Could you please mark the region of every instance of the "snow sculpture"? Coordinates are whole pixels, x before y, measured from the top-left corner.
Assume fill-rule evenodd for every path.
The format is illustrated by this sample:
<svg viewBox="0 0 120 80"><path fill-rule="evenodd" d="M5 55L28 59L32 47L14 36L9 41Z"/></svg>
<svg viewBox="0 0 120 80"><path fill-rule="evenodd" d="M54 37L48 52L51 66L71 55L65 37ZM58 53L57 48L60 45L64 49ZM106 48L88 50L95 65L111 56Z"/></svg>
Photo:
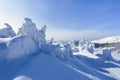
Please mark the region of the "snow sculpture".
<svg viewBox="0 0 120 80"><path fill-rule="evenodd" d="M111 53L112 55L112 49L108 48L104 48L102 51L102 58L106 59L107 60L113 60Z"/></svg>
<svg viewBox="0 0 120 80"><path fill-rule="evenodd" d="M7 27L6 28L0 29L0 37L3 38L12 37L16 36L16 34L13 30L11 26L7 23L3 24Z"/></svg>
<svg viewBox="0 0 120 80"><path fill-rule="evenodd" d="M24 76L19 76L14 79L12 80L33 80L31 78Z"/></svg>

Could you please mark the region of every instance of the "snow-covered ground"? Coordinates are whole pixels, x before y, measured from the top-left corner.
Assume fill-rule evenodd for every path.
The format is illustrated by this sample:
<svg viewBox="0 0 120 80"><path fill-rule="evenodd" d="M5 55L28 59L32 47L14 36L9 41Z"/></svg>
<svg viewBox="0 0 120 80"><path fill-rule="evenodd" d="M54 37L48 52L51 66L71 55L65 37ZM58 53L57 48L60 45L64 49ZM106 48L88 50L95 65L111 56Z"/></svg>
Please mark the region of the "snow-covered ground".
<svg viewBox="0 0 120 80"><path fill-rule="evenodd" d="M67 42L53 42L53 39L52 39L48 41L45 39L46 25L44 26L39 30L36 27L35 23L33 23L31 19L27 18L25 18L25 22L23 25L19 30L18 34L13 35L15 36L11 36L9 35L14 33L12 29L12 27L10 31L12 30L12 33L6 34L2 34L1 38L0 39L0 80L120 80L120 53L115 52L113 53L111 49L107 48L101 49L96 49L94 48L94 44L89 42L80 42L81 44L77 46L76 47L73 43ZM7 32L10 30L6 28Z"/></svg>

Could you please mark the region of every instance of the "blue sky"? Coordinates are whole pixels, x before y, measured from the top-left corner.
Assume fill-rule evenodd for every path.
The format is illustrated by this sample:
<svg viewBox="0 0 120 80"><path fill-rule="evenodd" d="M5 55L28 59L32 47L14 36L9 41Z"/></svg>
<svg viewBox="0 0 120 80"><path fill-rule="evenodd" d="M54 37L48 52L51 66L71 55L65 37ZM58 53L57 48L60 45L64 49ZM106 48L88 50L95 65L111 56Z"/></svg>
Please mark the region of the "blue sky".
<svg viewBox="0 0 120 80"><path fill-rule="evenodd" d="M17 31L17 28L22 26L23 20L24 17L28 17L33 19L33 20L37 25L38 28L45 24L48 25L47 36L48 39L52 38L50 37L55 37L56 40L69 40L78 39L78 40L82 37L86 38L87 39L96 39L109 36L116 36L120 35L120 1L118 0L0 0L0 26L3 26L3 22L7 22L13 26L15 31Z"/></svg>

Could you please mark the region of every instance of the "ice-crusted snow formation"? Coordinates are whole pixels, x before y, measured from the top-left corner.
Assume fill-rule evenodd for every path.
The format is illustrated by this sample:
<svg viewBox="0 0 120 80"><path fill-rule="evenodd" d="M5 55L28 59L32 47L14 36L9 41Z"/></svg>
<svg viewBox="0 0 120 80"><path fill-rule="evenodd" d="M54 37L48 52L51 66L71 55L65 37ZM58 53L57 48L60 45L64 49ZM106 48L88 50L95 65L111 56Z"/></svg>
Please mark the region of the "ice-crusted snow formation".
<svg viewBox="0 0 120 80"><path fill-rule="evenodd" d="M19 76L13 79L14 80L33 80L31 78L24 76Z"/></svg>
<svg viewBox="0 0 120 80"><path fill-rule="evenodd" d="M9 59L13 59L27 55L29 55L29 54L37 52L39 50L41 50L43 52L59 58L62 59L69 57L72 57L73 56L72 53L71 45L67 43L65 43L63 48L65 49L62 50L60 45L56 45L52 44L53 40L53 38L50 42L46 42L46 38L45 40L46 34L45 34L47 26L45 24L39 31L37 28L35 24L35 22L34 24L30 18L25 18L24 21L25 19L25 23L23 23L23 25L20 29L19 27L18 33L15 37L15 35L10 38L11 39L6 42L1 42L0 45L5 47L5 48L1 50L4 51L5 54L4 55L1 51L0 54L1 52L1 56L5 56L5 58ZM5 24L9 27L7 28L13 29L7 24ZM9 33L10 36L13 33ZM5 39L4 37L3 39Z"/></svg>
<svg viewBox="0 0 120 80"><path fill-rule="evenodd" d="M53 56L55 56L59 58L64 60L66 58L72 58L73 56L73 51L70 44L69 43L65 43L62 49L61 46L59 44L55 46L54 47L54 51L56 52L53 52Z"/></svg>
<svg viewBox="0 0 120 80"><path fill-rule="evenodd" d="M18 34L21 35L25 35L29 36L35 41L37 41L37 29L35 23L33 23L31 19L27 18L23 19L25 20L25 23L22 24L24 25L20 28L19 29Z"/></svg>
<svg viewBox="0 0 120 80"><path fill-rule="evenodd" d="M41 46L45 44L46 40L45 41L45 36L46 26L43 26L41 30L38 30L35 24L36 23L33 23L31 19L27 18L23 19L25 20L25 22L21 28L19 28L18 35L25 35L30 36L38 47L41 48Z"/></svg>
<svg viewBox="0 0 120 80"><path fill-rule="evenodd" d="M100 56L98 57L106 61L107 60L113 60L112 53L112 48L108 47L110 48L104 47L106 48L97 49L97 51L100 51L96 53L95 50L94 43L92 42L85 41L87 42L83 41L85 42L81 42L79 46L75 47L74 45L73 49L74 53L79 54L79 52L84 53L85 54L86 52L88 56L88 53L90 57L91 53L96 56ZM81 46L81 44L82 44L82 45ZM98 55L98 53L99 53L99 54Z"/></svg>
<svg viewBox="0 0 120 80"><path fill-rule="evenodd" d="M5 24L7 27L0 30L0 32L2 36L3 37L4 35L4 38L2 38L0 40L0 51L1 49L0 54L1 52L0 57L4 58L2 57L5 56L3 57L9 59L13 59L23 56L28 55L32 53L35 53L37 50L42 48L42 46L46 44L45 36L46 26L47 25L43 26L40 30L37 29L35 24L33 23L31 19L27 18L23 19L25 20L25 22L21 28L19 29L18 34L17 36L12 29L12 28L9 24L5 23ZM8 37L9 37L9 41L8 38L5 37Z"/></svg>
<svg viewBox="0 0 120 80"><path fill-rule="evenodd" d="M60 44L52 44L52 41L50 41L50 42L42 47L42 52L49 54L62 60L65 60L67 58L72 58L73 56L73 51L70 44L69 43L65 43L62 47Z"/></svg>
<svg viewBox="0 0 120 80"><path fill-rule="evenodd" d="M91 53L94 53L94 48L95 48L93 43L86 41L82 41L84 40L80 41L78 46L73 48L74 51L77 52L81 51L86 50Z"/></svg>
<svg viewBox="0 0 120 80"><path fill-rule="evenodd" d="M7 23L4 24L6 27L2 29L0 29L0 38L4 38L16 36L16 34L13 30L11 26Z"/></svg>

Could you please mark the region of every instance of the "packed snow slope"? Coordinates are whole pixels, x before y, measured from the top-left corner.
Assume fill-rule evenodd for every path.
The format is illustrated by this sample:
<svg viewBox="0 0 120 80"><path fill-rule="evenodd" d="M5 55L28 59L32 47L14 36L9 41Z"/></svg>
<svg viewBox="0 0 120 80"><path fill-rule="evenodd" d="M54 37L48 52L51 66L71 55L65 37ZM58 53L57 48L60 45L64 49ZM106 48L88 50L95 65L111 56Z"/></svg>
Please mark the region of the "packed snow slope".
<svg viewBox="0 0 120 80"><path fill-rule="evenodd" d="M103 49L102 54L97 54L100 52L95 51L93 45L94 44L88 43L90 44L85 44L85 47L81 46L74 48L77 49L75 53L71 46L72 44L67 42L67 43L62 44L55 43L57 44L53 44L53 39L52 39L48 41L45 39L46 25L44 26L39 30L37 29L35 24L33 23L31 19L27 18L25 18L25 22L21 28L19 29L18 34L12 35L13 36L9 35L14 33L14 31L12 30L7 28L4 30L0 30L3 31L8 31L6 32L12 31L12 33L6 34L5 34L1 32L0 41L0 80L120 80L120 63L118 60L114 60L111 55L111 50L109 49Z"/></svg>
<svg viewBox="0 0 120 80"><path fill-rule="evenodd" d="M33 56L29 57L31 56L24 58L26 59L23 59L12 61L11 62L7 64L1 65L0 73L1 77L2 80L11 80L17 76L22 75L24 75L30 77L34 80L64 80L62 79L69 80L79 80L80 78L78 77L78 73L74 71L66 66L65 65L64 63L57 59L43 53L39 53L41 54Z"/></svg>
<svg viewBox="0 0 120 80"><path fill-rule="evenodd" d="M109 37L97 40L92 41L92 42L97 43L113 43L120 42L120 36L111 36L113 37Z"/></svg>

